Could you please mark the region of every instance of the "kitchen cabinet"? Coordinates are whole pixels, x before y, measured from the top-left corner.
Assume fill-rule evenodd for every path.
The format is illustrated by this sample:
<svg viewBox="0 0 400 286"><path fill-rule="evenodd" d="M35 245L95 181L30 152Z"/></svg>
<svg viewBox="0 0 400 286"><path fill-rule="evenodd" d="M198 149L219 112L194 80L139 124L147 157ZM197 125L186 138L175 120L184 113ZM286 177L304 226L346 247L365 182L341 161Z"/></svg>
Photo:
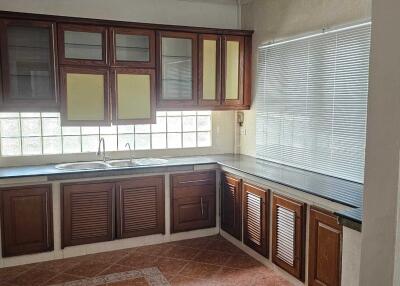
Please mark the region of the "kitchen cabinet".
<svg viewBox="0 0 400 286"><path fill-rule="evenodd" d="M221 178L221 228L225 231L241 241L242 239L242 180L231 175L227 173L222 173Z"/></svg>
<svg viewBox="0 0 400 286"><path fill-rule="evenodd" d="M38 21L11 19L2 19L0 24L1 71L3 92L0 104L0 110L7 111L53 111L58 110L59 104L56 81L56 60L55 37L55 23L50 21Z"/></svg>
<svg viewBox="0 0 400 286"><path fill-rule="evenodd" d="M221 105L221 36L212 34L201 34L199 37L199 85L198 92L199 90L199 106L214 107Z"/></svg>
<svg viewBox="0 0 400 286"><path fill-rule="evenodd" d="M338 222L337 217L330 213L316 208L311 208L310 212L309 231L309 251L308 284L314 286L340 286L341 282L341 260L342 238L342 227Z"/></svg>
<svg viewBox="0 0 400 286"><path fill-rule="evenodd" d="M114 68L112 72L112 77L111 82L113 95L112 100L113 116L112 120L114 124L143 124L156 123L155 111L156 100L155 87L156 89L155 78L155 71L151 69L118 68L117 68Z"/></svg>
<svg viewBox="0 0 400 286"><path fill-rule="evenodd" d="M68 125L74 126L87 125L110 125L110 103L109 80L109 72L107 68L98 67L94 69L90 67L72 66L64 66L60 68L60 82L61 104L61 124L65 126Z"/></svg>
<svg viewBox="0 0 400 286"><path fill-rule="evenodd" d="M117 192L116 197L117 227L117 238L124 238L140 236L161 233L165 233L164 226L164 176L149 176L151 177L134 178L117 182L116 187Z"/></svg>
<svg viewBox="0 0 400 286"><path fill-rule="evenodd" d="M111 39L111 66L120 66L138 68L155 68L155 32L151 30L126 28L120 27L110 27Z"/></svg>
<svg viewBox="0 0 400 286"><path fill-rule="evenodd" d="M115 236L115 184L112 182L94 182L90 183L86 182L84 183L74 183L62 184L62 247L107 241L112 240Z"/></svg>
<svg viewBox="0 0 400 286"><path fill-rule="evenodd" d="M245 244L257 252L266 257L268 257L269 227L269 190L265 190L257 186L245 182L243 185L243 239Z"/></svg>
<svg viewBox="0 0 400 286"><path fill-rule="evenodd" d="M272 201L272 261L277 265L295 277L304 282L304 256L305 234L305 218L306 205L303 203L289 198L274 194Z"/></svg>
<svg viewBox="0 0 400 286"><path fill-rule="evenodd" d="M62 23L58 25L59 60L59 63L63 65L72 65L103 66L107 66L109 62L108 49L108 33L107 27L103 26L79 24Z"/></svg>
<svg viewBox="0 0 400 286"><path fill-rule="evenodd" d="M197 105L197 33L159 31L157 39L159 48L158 53L158 61L159 65L158 78L158 92L157 107L162 109L165 108L181 108L193 107Z"/></svg>
<svg viewBox="0 0 400 286"><path fill-rule="evenodd" d="M215 227L216 223L216 173L213 169L212 171L202 171L191 173L184 173L171 175L171 186L172 196L171 207L172 211L171 220L171 232L173 233L198 229Z"/></svg>
<svg viewBox="0 0 400 286"><path fill-rule="evenodd" d="M2 249L3 257L7 257L49 251L53 250L53 235L52 200L51 185L38 185L34 186L28 186L4 188L0 189L1 201L2 229Z"/></svg>

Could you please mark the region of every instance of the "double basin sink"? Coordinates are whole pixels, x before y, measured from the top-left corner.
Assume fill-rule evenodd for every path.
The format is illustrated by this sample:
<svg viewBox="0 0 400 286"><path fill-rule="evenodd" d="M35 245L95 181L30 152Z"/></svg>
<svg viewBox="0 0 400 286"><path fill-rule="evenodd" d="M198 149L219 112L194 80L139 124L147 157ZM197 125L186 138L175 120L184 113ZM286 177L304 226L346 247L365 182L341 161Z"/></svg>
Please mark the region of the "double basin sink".
<svg viewBox="0 0 400 286"><path fill-rule="evenodd" d="M122 168L133 167L138 166L161 165L165 164L169 161L165 159L155 158L141 158L143 159L123 160L116 160L104 162L102 161L80 162L70 163L59 164L55 166L57 169L68 170L99 170L103 169Z"/></svg>

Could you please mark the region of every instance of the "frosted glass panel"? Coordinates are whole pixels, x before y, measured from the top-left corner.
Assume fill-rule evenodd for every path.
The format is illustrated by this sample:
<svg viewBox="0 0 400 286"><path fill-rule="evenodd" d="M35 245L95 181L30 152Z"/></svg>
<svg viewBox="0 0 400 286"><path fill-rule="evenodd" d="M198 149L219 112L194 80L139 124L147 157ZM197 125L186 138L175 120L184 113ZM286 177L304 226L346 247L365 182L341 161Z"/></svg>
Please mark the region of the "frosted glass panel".
<svg viewBox="0 0 400 286"><path fill-rule="evenodd" d="M147 62L150 60L149 41L149 36L138 35L116 34L116 57L117 61L132 61Z"/></svg>
<svg viewBox="0 0 400 286"><path fill-rule="evenodd" d="M239 98L239 92L238 94L239 86L239 51L240 47L239 42L235 41L227 41L226 52L226 64L225 87L226 88L225 95L225 99L231 100L235 100Z"/></svg>
<svg viewBox="0 0 400 286"><path fill-rule="evenodd" d="M204 100L216 100L216 80L217 72L216 68L217 64L217 40L203 40L203 69L202 73L203 79L203 94L202 96Z"/></svg>
<svg viewBox="0 0 400 286"><path fill-rule="evenodd" d="M50 99L54 97L54 92L53 73L50 43L51 41L51 29L48 27L37 27L9 26L7 29L7 40L10 90L9 97L13 99Z"/></svg>
<svg viewBox="0 0 400 286"><path fill-rule="evenodd" d="M68 31L64 31L64 40L65 58L74 59L99 60L103 60L103 48L102 33L90 32Z"/></svg>
<svg viewBox="0 0 400 286"><path fill-rule="evenodd" d="M188 100L192 99L192 39L168 38L162 38L162 95L163 99L172 100Z"/></svg>

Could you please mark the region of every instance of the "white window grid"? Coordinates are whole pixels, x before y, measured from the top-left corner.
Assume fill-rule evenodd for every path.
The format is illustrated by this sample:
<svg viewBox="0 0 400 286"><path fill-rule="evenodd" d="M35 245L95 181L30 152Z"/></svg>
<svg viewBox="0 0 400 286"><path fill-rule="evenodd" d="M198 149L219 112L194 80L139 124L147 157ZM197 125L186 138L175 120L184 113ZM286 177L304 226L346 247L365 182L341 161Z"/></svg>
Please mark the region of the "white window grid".
<svg viewBox="0 0 400 286"><path fill-rule="evenodd" d="M99 126L87 127L80 126L72 127L61 127L59 113L0 113L0 156L19 156L65 154L78 153L96 152L100 138L104 137L106 145L106 151L120 151L127 150L126 143L130 144L132 150L146 150L192 148L208 147L212 146L212 121L211 111L170 111L156 113L156 124Z"/></svg>

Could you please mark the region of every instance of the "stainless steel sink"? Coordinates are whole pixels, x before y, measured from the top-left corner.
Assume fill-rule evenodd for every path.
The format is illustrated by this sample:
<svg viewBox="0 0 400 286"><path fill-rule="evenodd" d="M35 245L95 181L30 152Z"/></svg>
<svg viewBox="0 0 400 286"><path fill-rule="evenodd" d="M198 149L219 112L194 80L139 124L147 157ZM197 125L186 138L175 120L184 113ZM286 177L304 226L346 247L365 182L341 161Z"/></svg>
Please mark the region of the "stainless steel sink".
<svg viewBox="0 0 400 286"><path fill-rule="evenodd" d="M59 164L54 167L58 169L69 170L85 170L102 169L106 169L111 167L106 163L98 161L94 161L92 162L81 162L71 163Z"/></svg>
<svg viewBox="0 0 400 286"><path fill-rule="evenodd" d="M121 167L132 167L136 165L134 161L128 160L118 160L114 161L111 161L107 163L112 167L116 168Z"/></svg>
<svg viewBox="0 0 400 286"><path fill-rule="evenodd" d="M162 165L167 163L169 161L165 159L155 158L143 158L141 159L135 159L134 162L137 165Z"/></svg>

